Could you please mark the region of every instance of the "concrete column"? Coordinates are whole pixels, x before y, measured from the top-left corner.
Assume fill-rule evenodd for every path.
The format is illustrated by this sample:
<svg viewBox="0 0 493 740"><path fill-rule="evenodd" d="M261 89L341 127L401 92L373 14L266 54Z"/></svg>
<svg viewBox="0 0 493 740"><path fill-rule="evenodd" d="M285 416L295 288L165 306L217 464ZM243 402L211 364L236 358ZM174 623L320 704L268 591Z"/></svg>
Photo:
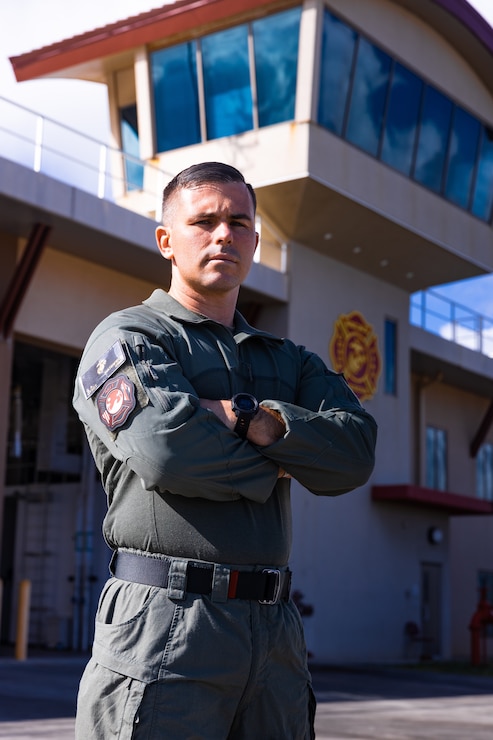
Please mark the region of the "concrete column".
<svg viewBox="0 0 493 740"><path fill-rule="evenodd" d="M11 399L10 394L13 353L13 341L10 337L9 339L0 339L0 533L2 532L5 489L6 468L8 448L8 435L10 408Z"/></svg>

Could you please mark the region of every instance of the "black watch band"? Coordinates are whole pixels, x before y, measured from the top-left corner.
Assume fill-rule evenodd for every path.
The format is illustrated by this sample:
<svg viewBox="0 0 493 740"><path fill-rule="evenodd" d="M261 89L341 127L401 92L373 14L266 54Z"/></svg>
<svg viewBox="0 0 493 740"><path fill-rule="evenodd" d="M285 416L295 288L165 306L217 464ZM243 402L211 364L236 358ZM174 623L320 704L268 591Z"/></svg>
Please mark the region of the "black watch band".
<svg viewBox="0 0 493 740"><path fill-rule="evenodd" d="M237 417L237 422L234 429L235 433L242 438L246 438L250 423L254 416L258 413L259 407L257 399L249 393L239 393L234 395L231 400L232 408Z"/></svg>

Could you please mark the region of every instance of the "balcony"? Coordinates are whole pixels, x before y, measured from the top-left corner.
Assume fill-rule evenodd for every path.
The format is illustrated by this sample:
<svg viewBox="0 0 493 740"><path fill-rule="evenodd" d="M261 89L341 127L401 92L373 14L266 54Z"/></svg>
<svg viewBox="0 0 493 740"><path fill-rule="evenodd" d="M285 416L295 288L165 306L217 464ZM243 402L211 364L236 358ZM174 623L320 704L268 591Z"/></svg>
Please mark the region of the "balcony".
<svg viewBox="0 0 493 740"><path fill-rule="evenodd" d="M145 217L156 221L160 220L162 189L175 173L170 173L151 162L141 160L117 148L111 146L0 96L0 156L95 196L100 199L109 201ZM287 273L287 246L264 217L258 214L256 225L260 238L255 261L279 273Z"/></svg>
<svg viewBox="0 0 493 740"><path fill-rule="evenodd" d="M432 290L412 294L410 302L410 314L409 319L411 324L459 345L493 358L493 319L484 316L443 296Z"/></svg>

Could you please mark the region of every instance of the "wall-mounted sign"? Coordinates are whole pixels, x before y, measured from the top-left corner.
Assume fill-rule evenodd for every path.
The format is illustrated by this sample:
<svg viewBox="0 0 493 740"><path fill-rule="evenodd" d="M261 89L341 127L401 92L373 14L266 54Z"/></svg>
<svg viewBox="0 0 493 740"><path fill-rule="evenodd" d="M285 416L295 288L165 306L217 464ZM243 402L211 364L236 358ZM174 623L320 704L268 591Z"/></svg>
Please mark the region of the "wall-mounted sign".
<svg viewBox="0 0 493 740"><path fill-rule="evenodd" d="M370 399L376 394L378 378L381 368L381 360L376 336L371 325L367 323L361 313L354 311L349 314L339 316L334 325L334 331L329 346L329 353L333 368L337 372L343 373L349 385L361 401Z"/></svg>

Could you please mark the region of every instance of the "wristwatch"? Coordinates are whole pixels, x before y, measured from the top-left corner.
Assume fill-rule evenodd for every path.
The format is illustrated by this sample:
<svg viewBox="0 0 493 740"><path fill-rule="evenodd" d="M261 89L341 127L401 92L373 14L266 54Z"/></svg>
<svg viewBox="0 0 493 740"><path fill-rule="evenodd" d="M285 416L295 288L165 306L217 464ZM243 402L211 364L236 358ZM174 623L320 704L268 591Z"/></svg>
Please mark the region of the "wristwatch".
<svg viewBox="0 0 493 740"><path fill-rule="evenodd" d="M232 408L237 418L237 422L235 426L234 430L242 439L246 438L250 422L259 410L259 405L257 399L252 395L248 393L236 393L231 400Z"/></svg>

